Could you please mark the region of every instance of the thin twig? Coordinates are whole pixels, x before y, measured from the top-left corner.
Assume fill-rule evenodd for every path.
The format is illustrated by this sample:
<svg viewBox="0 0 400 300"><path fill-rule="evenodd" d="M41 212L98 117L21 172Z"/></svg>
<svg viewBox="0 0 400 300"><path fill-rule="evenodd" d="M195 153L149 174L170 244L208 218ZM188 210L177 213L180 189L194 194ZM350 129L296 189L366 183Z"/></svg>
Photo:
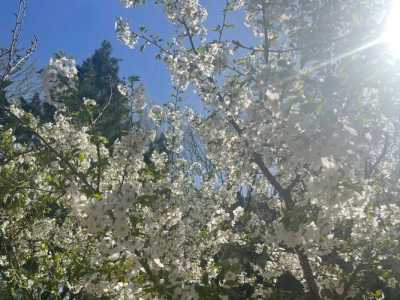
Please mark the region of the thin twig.
<svg viewBox="0 0 400 300"><path fill-rule="evenodd" d="M221 43L223 33L226 26L226 21L228 9L227 10L229 3L229 1L227 0L225 6L224 10L223 11L223 16L222 25L219 31L218 42L219 43Z"/></svg>
<svg viewBox="0 0 400 300"><path fill-rule="evenodd" d="M111 76L109 76L110 86L110 94L108 100L106 104L98 115L93 122L93 127L95 126L97 121L101 118L107 109L110 105L113 97L113 90Z"/></svg>
<svg viewBox="0 0 400 300"><path fill-rule="evenodd" d="M3 73L0 78L0 83L4 83L11 75L23 65L37 48L37 38L35 35L29 48L25 52L25 53L22 57L18 57L17 52L17 47L21 34L22 30L23 20L25 16L27 7L26 0L20 0L18 10L15 15L16 19L14 27L12 32L9 49L2 53L1 52L1 56L8 55L7 61L7 65Z"/></svg>
<svg viewBox="0 0 400 300"><path fill-rule="evenodd" d="M179 21L184 27L191 46L191 48L195 54L198 54L197 50L194 43L193 36L190 30L190 28L189 28L184 20L179 20Z"/></svg>
<svg viewBox="0 0 400 300"><path fill-rule="evenodd" d="M386 132L385 137L384 145L381 152L379 156L376 160L375 162L370 168L366 167L365 177L367 178L371 178L371 177L377 170L379 165L383 160L387 152L388 147L389 143L389 136Z"/></svg>

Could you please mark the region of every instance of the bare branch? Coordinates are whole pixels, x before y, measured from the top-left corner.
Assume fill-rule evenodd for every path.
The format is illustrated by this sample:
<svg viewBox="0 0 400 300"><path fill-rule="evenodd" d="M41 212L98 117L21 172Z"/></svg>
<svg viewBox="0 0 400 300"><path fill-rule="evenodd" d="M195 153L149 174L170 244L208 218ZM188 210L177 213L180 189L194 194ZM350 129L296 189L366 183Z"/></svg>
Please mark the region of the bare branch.
<svg viewBox="0 0 400 300"><path fill-rule="evenodd" d="M5 68L3 73L0 77L0 82L2 83L6 80L23 65L37 48L37 37L35 36L31 42L31 46L26 49L25 53L21 58L18 54L17 46L19 42L22 30L23 20L25 16L27 7L26 0L20 0L18 10L15 15L16 19L14 27L12 31L10 43L9 48L5 51L1 53L1 57L7 55L7 64Z"/></svg>

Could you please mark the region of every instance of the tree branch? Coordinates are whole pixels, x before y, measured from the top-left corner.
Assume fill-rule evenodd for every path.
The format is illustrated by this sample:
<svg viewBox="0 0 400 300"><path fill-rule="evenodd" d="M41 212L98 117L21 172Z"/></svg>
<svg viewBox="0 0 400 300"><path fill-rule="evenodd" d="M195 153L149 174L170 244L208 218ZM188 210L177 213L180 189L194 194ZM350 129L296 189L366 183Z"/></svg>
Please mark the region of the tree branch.
<svg viewBox="0 0 400 300"><path fill-rule="evenodd" d="M7 61L7 65L3 73L0 78L0 82L3 82L10 76L22 65L23 65L36 49L37 45L37 37L35 36L31 43L31 46L27 49L22 57L18 57L17 52L17 47L20 37L22 29L23 19L25 17L26 9L27 9L26 0L20 0L18 10L16 14L15 13L16 19L15 24L13 29L9 48L5 52L1 53L1 56L8 55Z"/></svg>
<svg viewBox="0 0 400 300"><path fill-rule="evenodd" d="M315 280L312 269L307 256L303 249L299 248L301 247L296 247L295 250L296 253L300 262L301 268L302 266L303 275L307 283L307 285L309 289L309 293L311 297L312 300L317 300L321 299L319 293L319 289Z"/></svg>
<svg viewBox="0 0 400 300"><path fill-rule="evenodd" d="M269 50L270 45L269 36L267 25L268 25L267 14L267 5L265 1L263 1L262 4L262 12L264 31L264 48L263 50L265 63L267 66L268 68L269 60Z"/></svg>
<svg viewBox="0 0 400 300"><path fill-rule="evenodd" d="M230 1L226 0L225 9L224 7L223 13L223 17L222 24L219 31L218 39L218 43L221 43L223 33L226 25L226 21L228 9L229 2Z"/></svg>
<svg viewBox="0 0 400 300"><path fill-rule="evenodd" d="M195 46L192 33L191 34L190 28L189 28L184 20L179 20L179 21L184 27L190 43L192 49L195 54L199 54L198 53Z"/></svg>
<svg viewBox="0 0 400 300"><path fill-rule="evenodd" d="M369 167L368 162L366 162L365 175L366 178L371 178L371 177L377 169L380 163L381 163L385 156L386 155L389 143L389 137L387 133L386 132L385 138L384 145L380 154L373 165Z"/></svg>

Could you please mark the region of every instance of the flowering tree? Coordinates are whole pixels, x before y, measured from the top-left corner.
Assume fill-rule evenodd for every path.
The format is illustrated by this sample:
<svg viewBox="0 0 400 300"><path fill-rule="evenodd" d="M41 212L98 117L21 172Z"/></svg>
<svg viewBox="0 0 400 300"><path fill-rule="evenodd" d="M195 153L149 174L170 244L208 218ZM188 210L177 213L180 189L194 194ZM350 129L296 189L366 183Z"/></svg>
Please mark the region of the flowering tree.
<svg viewBox="0 0 400 300"><path fill-rule="evenodd" d="M227 1L222 14L222 22L211 36L204 25L208 11L197 1L156 1L176 29L176 37L166 43L150 34L144 27L134 32L122 18L117 21L117 35L129 48L140 44L154 46L170 71L174 85L185 91L189 85L212 112L206 116L192 114L187 121L198 133L214 168L213 173L204 178L199 189L203 197L213 199L213 211L203 223L219 224L214 241L209 236L210 248L200 256L208 262L202 265L201 285L214 284L220 287L250 286L244 297L282 297L287 292L297 297L344 299L372 295L380 297L380 288L397 286L396 253L391 251L398 243L396 196L398 192L398 79L379 41L382 20L389 3L376 2L352 3L345 1L267 1L263 0ZM225 32L230 29L229 14L237 10L245 11L245 24L256 35L255 43L248 45L244 41L224 39ZM146 1L122 0L127 7L133 7ZM296 283L288 287L286 278L292 278ZM392 74L389 79L384 72Z"/></svg>
<svg viewBox="0 0 400 300"><path fill-rule="evenodd" d="M108 146L93 133L93 123L79 129L61 106L53 122L43 124L16 106L2 107L4 114L14 121L0 128L1 249L0 284L22 289L25 297L37 298L45 292L54 297L70 294L117 299L367 299L398 298L399 264L399 158L399 78L395 70L396 64L383 50L378 38L385 7L382 2L312 1L227 0L220 23L210 35L205 26L208 11L196 0L157 0L158 4L176 29L176 35L169 41L163 41L142 27L135 32L123 18L116 21L117 36L129 47L154 46L169 69L177 94L168 105L146 105L142 86L119 84L119 92L129 98L132 118L128 132ZM59 57L52 60L48 70L54 73L47 90L49 96L75 85L77 72L72 59ZM255 35L252 44L225 38L227 30L234 30L229 22L231 14L245 14L245 24ZM198 114L181 104L182 92L191 88L210 113ZM28 141L20 140L14 132L21 126L34 137ZM96 99L81 99L89 114L95 110ZM124 0L125 7L134 7L147 1ZM162 135L163 147L154 147ZM190 148L189 141L195 141L196 151ZM16 288L10 288L14 298Z"/></svg>

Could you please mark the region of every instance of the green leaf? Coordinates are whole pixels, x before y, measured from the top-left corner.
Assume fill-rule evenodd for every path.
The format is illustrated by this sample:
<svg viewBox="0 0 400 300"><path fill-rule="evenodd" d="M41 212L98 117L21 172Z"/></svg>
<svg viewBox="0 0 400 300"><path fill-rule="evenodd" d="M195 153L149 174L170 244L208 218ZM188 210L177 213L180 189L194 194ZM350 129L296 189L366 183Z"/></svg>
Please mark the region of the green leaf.
<svg viewBox="0 0 400 300"><path fill-rule="evenodd" d="M216 27L212 29L212 31L219 32L221 30L221 26L219 25L216 26Z"/></svg>
<svg viewBox="0 0 400 300"><path fill-rule="evenodd" d="M84 153L80 153L79 156L79 161L82 162L85 160L86 156Z"/></svg>
<svg viewBox="0 0 400 300"><path fill-rule="evenodd" d="M103 200L101 199L103 198L101 193L94 193L93 196L95 200L99 201Z"/></svg>

